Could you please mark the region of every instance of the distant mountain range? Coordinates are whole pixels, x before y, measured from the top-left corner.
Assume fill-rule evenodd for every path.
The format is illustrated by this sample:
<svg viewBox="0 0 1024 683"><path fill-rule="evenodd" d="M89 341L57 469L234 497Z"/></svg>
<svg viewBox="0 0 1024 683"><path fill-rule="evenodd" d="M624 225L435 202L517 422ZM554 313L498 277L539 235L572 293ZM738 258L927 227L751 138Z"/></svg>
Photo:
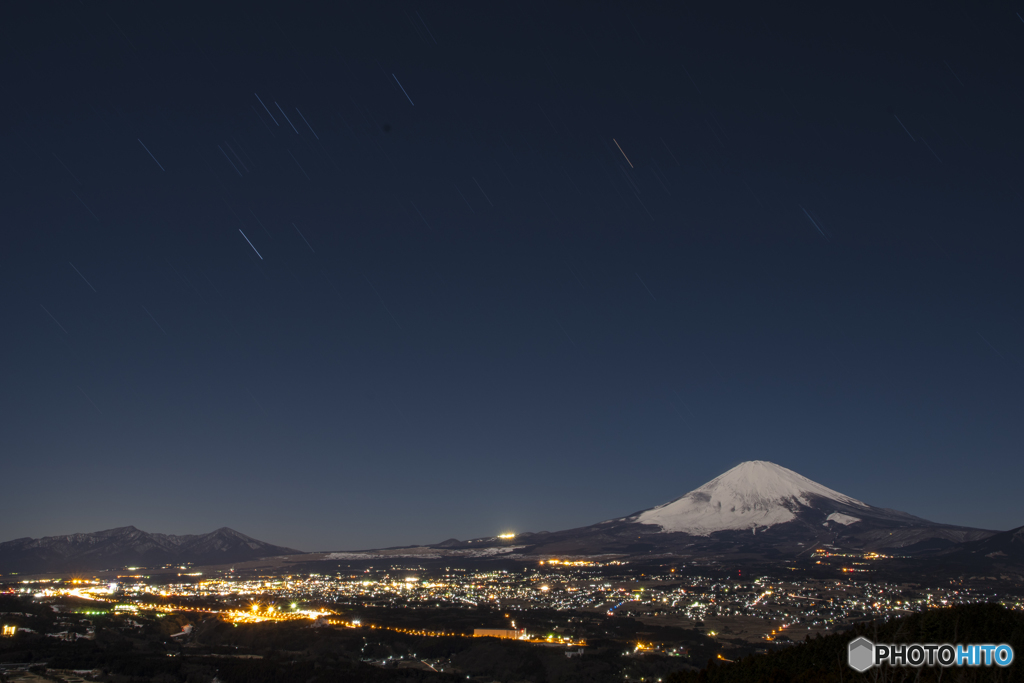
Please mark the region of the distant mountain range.
<svg viewBox="0 0 1024 683"><path fill-rule="evenodd" d="M424 559L450 557L471 559L587 556L666 557L685 559L734 558L769 562L807 558L813 549L822 545L894 555L939 558L950 566L998 568L1010 567L1017 573L1024 572L1024 527L1003 532L935 523L904 512L875 507L824 486L775 463L748 460L698 488L670 502L623 517L576 529L464 540L451 539L434 545L334 553L307 553L268 544L223 527L209 534L180 536L146 533L131 526L88 534L0 542L0 573L31 573L84 571L131 566L156 567L171 563L201 565L236 563L273 556L296 555L291 562L307 562L408 557Z"/></svg>
<svg viewBox="0 0 1024 683"><path fill-rule="evenodd" d="M393 556L521 557L614 555L636 557L727 558L774 561L806 558L814 548L823 545L902 556L944 556L971 564L977 558L1001 559L1019 566L1024 557L1024 534L1019 530L1002 532L936 523L903 512L873 506L828 488L780 465L763 461L747 461L673 501L626 516L584 527L555 532L522 533L512 537L492 537L461 541L452 539L426 547L331 554L330 559L374 557L373 553Z"/></svg>
<svg viewBox="0 0 1024 683"><path fill-rule="evenodd" d="M83 533L37 539L25 538L0 543L0 573L22 573L69 572L120 568L129 566L156 567L174 563L199 565L222 564L247 561L263 557L295 554L299 551L262 542L225 527L200 535L171 535L145 532L130 526L91 533Z"/></svg>

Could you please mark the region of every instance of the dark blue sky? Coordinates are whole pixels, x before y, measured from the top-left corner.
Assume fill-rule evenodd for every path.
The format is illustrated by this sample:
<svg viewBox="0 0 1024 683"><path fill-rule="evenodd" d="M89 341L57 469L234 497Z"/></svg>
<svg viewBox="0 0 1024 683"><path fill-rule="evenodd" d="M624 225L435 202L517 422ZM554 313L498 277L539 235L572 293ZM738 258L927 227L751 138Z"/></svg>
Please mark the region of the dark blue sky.
<svg viewBox="0 0 1024 683"><path fill-rule="evenodd" d="M68 2L55 6L30 5L3 21L2 183L0 448L4 485L0 540L134 525L153 532L198 533L226 525L265 540L309 550L373 547L585 525L678 497L744 459L769 459L864 501L944 522L1003 529L1024 524L1020 485L1024 471L1024 276L1021 229L1024 224L1024 22L1010 3L772 8L762 5L451 3L372 3L373 9L285 4L241 11L167 3Z"/></svg>

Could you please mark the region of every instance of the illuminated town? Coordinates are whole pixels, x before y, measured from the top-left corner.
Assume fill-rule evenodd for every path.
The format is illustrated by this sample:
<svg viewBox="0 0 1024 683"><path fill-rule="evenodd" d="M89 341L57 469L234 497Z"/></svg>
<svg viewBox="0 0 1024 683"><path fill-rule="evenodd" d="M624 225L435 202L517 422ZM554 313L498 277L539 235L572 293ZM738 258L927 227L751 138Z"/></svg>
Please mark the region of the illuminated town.
<svg viewBox="0 0 1024 683"><path fill-rule="evenodd" d="M813 555L815 564L839 560L842 578L827 579L760 576L742 580L726 580L667 565L645 568L625 562L550 558L520 570L448 567L429 569L418 564L340 569L330 574L241 575L227 569L208 574L186 566L171 574L120 574L117 578L27 579L5 585L7 592L46 601L67 597L93 602L90 611L129 614L145 611L160 613L208 613L226 621L241 623L306 620L347 628L379 628L386 624L340 616L365 608L380 610L491 607L510 615L494 627L514 632L519 640L580 646L586 641L569 633L531 633L515 627L516 613L544 610L636 619L646 623L698 628L708 635L765 643L803 639L804 634L830 632L867 619L899 616L938 607L978 603L999 603L1011 609L1022 609L1022 598L956 584L928 587L910 583L888 583L857 578L874 561L885 557L876 554L850 555L819 548ZM473 635L472 631L438 628L422 635Z"/></svg>
<svg viewBox="0 0 1024 683"><path fill-rule="evenodd" d="M998 605L1020 614L1024 600L991 583L956 580L937 585L883 580L879 567L900 559L825 546L814 549L799 565L749 575L704 560L698 564L629 560L622 558L554 557L533 560L378 558L342 563L337 556L299 567L169 565L72 576L0 577L0 599L10 606L0 611L1 643L44 641L52 647L110 647L113 642L146 642L145 651L203 666L209 679L225 680L233 661L260 660L274 650L256 644L277 639L301 644L296 652L327 642L357 666L385 669L414 669L476 680L473 673L492 675L503 657L521 667L539 657L548 671L591 671L587 667L619 672L617 680L658 680L674 672L695 671L712 659L725 663L782 650L811 638L837 634L868 621L882 622L944 607ZM83 678L64 677L56 666L44 669L59 680L107 680L98 668ZM28 664L0 665L0 674L29 675ZM243 680L247 670L239 669L234 680Z"/></svg>

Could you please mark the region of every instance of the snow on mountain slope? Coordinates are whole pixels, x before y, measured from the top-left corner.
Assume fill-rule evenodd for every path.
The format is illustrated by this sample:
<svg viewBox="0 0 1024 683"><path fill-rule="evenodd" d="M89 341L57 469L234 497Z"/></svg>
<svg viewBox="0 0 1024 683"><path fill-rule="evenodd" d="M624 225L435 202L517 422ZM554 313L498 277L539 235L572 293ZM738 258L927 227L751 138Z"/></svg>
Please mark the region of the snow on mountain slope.
<svg viewBox="0 0 1024 683"><path fill-rule="evenodd" d="M830 521L847 526L861 521L859 518L837 512L835 512L827 516L826 521L822 523L825 525Z"/></svg>
<svg viewBox="0 0 1024 683"><path fill-rule="evenodd" d="M748 461L738 465L693 491L672 502L642 512L630 521L659 526L666 532L681 532L703 536L719 531L764 528L792 521L801 507L809 507L813 498L829 500L856 508L871 509L865 503L830 489L788 469L767 461Z"/></svg>

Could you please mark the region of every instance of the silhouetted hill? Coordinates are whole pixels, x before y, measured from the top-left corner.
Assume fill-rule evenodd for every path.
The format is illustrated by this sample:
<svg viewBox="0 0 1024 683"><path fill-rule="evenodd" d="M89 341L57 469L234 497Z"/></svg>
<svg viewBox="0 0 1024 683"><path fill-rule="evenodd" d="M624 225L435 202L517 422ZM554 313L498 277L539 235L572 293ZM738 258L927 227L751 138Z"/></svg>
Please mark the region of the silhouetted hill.
<svg viewBox="0 0 1024 683"><path fill-rule="evenodd" d="M299 551L266 543L225 527L206 534L194 535L171 535L145 532L132 526L128 526L91 533L83 533L34 539L24 538L0 543L0 573L42 573L64 571L86 571L129 566L160 566L170 563L215 564L239 562L265 557L299 553Z"/></svg>
<svg viewBox="0 0 1024 683"><path fill-rule="evenodd" d="M999 533L984 539L963 543L956 551L957 556L963 555L988 558L993 560L1014 561L1019 562L1024 560L1024 526Z"/></svg>
<svg viewBox="0 0 1024 683"><path fill-rule="evenodd" d="M809 640L781 651L748 657L732 663L713 660L701 672L679 672L666 677L666 683L844 683L860 681L878 681L936 683L940 681L1024 681L1024 665L1017 661L1005 670L998 667L952 667L945 671L940 667L904 667L872 669L860 675L847 665L847 647L850 640L863 635L873 642L963 643L1009 643L1016 653L1024 652L1024 613L1009 610L998 604L980 604L933 610L885 622L861 624L849 631Z"/></svg>

